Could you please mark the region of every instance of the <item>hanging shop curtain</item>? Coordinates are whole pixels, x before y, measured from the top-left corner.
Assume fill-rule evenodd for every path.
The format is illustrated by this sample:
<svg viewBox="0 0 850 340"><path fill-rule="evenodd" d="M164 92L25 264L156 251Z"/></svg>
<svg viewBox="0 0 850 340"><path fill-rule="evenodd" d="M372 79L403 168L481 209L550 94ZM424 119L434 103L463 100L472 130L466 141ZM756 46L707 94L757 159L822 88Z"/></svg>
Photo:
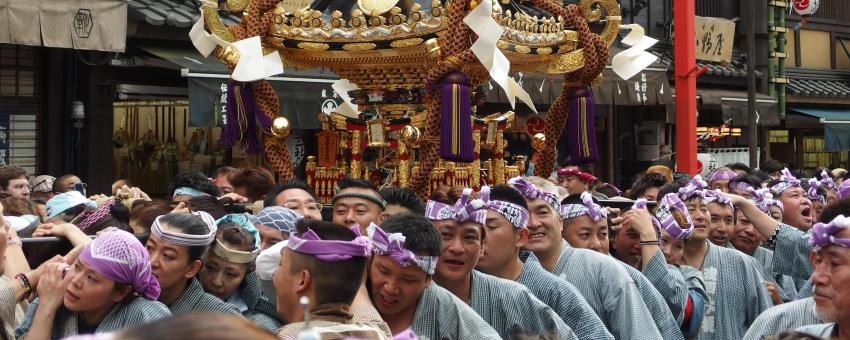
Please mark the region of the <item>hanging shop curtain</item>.
<svg viewBox="0 0 850 340"><path fill-rule="evenodd" d="M127 19L127 2L123 0L0 0L0 43L92 50L121 52L125 50Z"/></svg>

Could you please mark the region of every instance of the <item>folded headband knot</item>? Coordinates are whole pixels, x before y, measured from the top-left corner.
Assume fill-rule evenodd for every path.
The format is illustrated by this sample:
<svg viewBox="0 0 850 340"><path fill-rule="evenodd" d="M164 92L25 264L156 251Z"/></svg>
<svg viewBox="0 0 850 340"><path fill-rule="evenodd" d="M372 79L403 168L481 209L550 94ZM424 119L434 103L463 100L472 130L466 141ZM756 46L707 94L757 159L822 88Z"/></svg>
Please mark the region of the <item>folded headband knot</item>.
<svg viewBox="0 0 850 340"><path fill-rule="evenodd" d="M801 183L786 167L781 171L780 182L770 188L773 193L778 196L779 195L786 190L792 187L800 187Z"/></svg>
<svg viewBox="0 0 850 340"><path fill-rule="evenodd" d="M821 201L819 202L825 203L825 197L819 194L818 190L821 186L821 181L811 177L808 181L809 185L809 188L807 192L807 196L812 202L817 201Z"/></svg>
<svg viewBox="0 0 850 340"><path fill-rule="evenodd" d="M460 222L473 222L481 224L486 224L486 212L475 207L475 205L484 204L480 201L470 205L472 189L466 188L463 192L461 197L454 206L431 200L427 201L425 217L432 221L445 220L454 220Z"/></svg>
<svg viewBox="0 0 850 340"><path fill-rule="evenodd" d="M705 198L704 192L707 186L707 184L702 179L700 175L695 175L687 184L678 191L679 198L683 201L687 200L695 195Z"/></svg>
<svg viewBox="0 0 850 340"><path fill-rule="evenodd" d="M838 215L830 223L818 223L813 226L812 231L812 236L808 241L810 246L817 249L831 245L837 245L843 247L850 248L850 238L840 238L835 236L837 233L850 227L850 218L846 217L843 215Z"/></svg>
<svg viewBox="0 0 850 340"><path fill-rule="evenodd" d="M756 202L756 206L762 211L769 215L771 206L775 206L779 207L781 211L784 211L784 207L781 201L774 199L770 189L763 188L765 189L750 189L750 193L751 192Z"/></svg>
<svg viewBox="0 0 850 340"><path fill-rule="evenodd" d="M438 256L418 256L404 246L406 239L404 235L400 233L387 233L372 222L367 229L367 233L372 243L372 250L376 255L388 256L399 265L403 267L414 265L421 269L425 274L433 275L436 268Z"/></svg>
<svg viewBox="0 0 850 340"><path fill-rule="evenodd" d="M533 200L539 198L545 201L557 211L560 209L560 203L558 197L554 194L550 192L538 189L534 184L518 176L510 179L508 183L527 199Z"/></svg>
<svg viewBox="0 0 850 340"><path fill-rule="evenodd" d="M608 209L601 206L594 202L591 194L587 192L584 192L580 195L583 202L588 209L588 214L593 221L598 221L603 218L607 218L608 214Z"/></svg>
<svg viewBox="0 0 850 340"><path fill-rule="evenodd" d="M735 172L726 170L722 170L720 171L715 171L711 176L709 181L712 182L719 180L730 180L736 177L738 175Z"/></svg>
<svg viewBox="0 0 850 340"><path fill-rule="evenodd" d="M156 218L151 228L151 234L164 242L175 245L188 247L197 246L209 246L215 238L217 227L214 219L210 214L203 211L199 211L190 213L201 219L208 228L208 234L196 235L168 231L161 228L160 218L167 215L162 215Z"/></svg>
<svg viewBox="0 0 850 340"><path fill-rule="evenodd" d="M832 177L828 174L826 170L823 170L821 174L821 178L820 183L825 189L830 190L836 191L837 190L837 186L835 182Z"/></svg>
<svg viewBox="0 0 850 340"><path fill-rule="evenodd" d="M481 188L479 199L471 199L472 189L468 188L464 189L463 194L453 207L439 202L429 200L426 206L426 218L433 220L441 220L452 219L459 222L472 222L484 225L486 222L486 210L492 210L504 216L515 228L520 229L526 228L528 223L529 215L527 210L521 206L508 202L496 200L490 200L490 186L485 186Z"/></svg>
<svg viewBox="0 0 850 340"><path fill-rule="evenodd" d="M659 203L655 213L663 229L672 237L679 239L686 239L693 233L694 225L690 217L686 206L679 196L674 193L671 193L664 196ZM673 210L677 210L680 216L678 219ZM682 224L688 225L685 229L682 229Z"/></svg>
<svg viewBox="0 0 850 340"><path fill-rule="evenodd" d="M308 229L299 235L292 233L288 241L287 246L291 251L314 256L322 261L329 262L336 262L349 260L355 257L368 257L371 253L371 242L366 238L361 236L358 225L354 225L350 229L356 236L353 240L349 241L335 240L322 240L312 229Z"/></svg>
<svg viewBox="0 0 850 340"><path fill-rule="evenodd" d="M724 194L718 189L713 190L704 190L704 196L707 203L715 203L725 205L733 209L734 211L734 207L730 198Z"/></svg>
<svg viewBox="0 0 850 340"><path fill-rule="evenodd" d="M594 222L598 222L601 218L607 218L608 212L607 208L602 207L594 202L592 195L587 192L583 192L580 197L582 204L565 204L561 206L561 211L560 211L562 218L567 219L574 218L583 215L588 215Z"/></svg>

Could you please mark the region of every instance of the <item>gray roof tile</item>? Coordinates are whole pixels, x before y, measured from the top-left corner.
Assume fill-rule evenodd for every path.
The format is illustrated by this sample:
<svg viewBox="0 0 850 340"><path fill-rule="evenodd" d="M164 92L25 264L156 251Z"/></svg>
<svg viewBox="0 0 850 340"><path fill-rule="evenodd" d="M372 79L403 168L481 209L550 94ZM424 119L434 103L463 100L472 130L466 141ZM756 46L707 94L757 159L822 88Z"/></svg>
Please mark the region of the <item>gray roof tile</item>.
<svg viewBox="0 0 850 340"><path fill-rule="evenodd" d="M790 78L787 87L787 92L792 95L801 96L821 97L832 98L846 98L850 99L850 82L843 81L829 80L794 78Z"/></svg>
<svg viewBox="0 0 850 340"><path fill-rule="evenodd" d="M190 27L200 16L199 7L201 3L197 0L130 0L128 8L129 12L131 18L136 18L155 26L166 25L183 28ZM220 13L224 23L228 25L236 24L240 21L239 17L232 14L221 11Z"/></svg>
<svg viewBox="0 0 850 340"><path fill-rule="evenodd" d="M747 77L746 61L747 55L737 49L733 50L732 61L724 65L720 63L697 61L698 67L708 66L706 73L708 75L742 78ZM674 69L673 60L673 53L672 46L668 43L660 42L648 50L659 57L659 62L665 65L670 70ZM757 76L762 76L762 72L756 71Z"/></svg>

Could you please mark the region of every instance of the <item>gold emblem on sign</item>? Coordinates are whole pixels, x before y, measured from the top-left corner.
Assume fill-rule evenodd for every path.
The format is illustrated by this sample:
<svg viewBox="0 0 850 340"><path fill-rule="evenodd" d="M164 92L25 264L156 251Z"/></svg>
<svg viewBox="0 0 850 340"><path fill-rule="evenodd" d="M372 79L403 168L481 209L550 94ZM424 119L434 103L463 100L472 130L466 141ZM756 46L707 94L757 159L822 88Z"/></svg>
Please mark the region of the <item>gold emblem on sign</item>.
<svg viewBox="0 0 850 340"><path fill-rule="evenodd" d="M390 45L394 48L401 48L419 45L423 43L423 39L419 38L409 38L411 39L406 39L393 41Z"/></svg>
<svg viewBox="0 0 850 340"><path fill-rule="evenodd" d="M358 0L357 3L359 9L365 13L375 13L372 11L377 11L378 15L385 13L392 9L398 2L398 0Z"/></svg>
<svg viewBox="0 0 850 340"><path fill-rule="evenodd" d="M551 47L542 47L537 49L537 54L543 55L547 55L552 53L552 51L553 51Z"/></svg>
<svg viewBox="0 0 850 340"><path fill-rule="evenodd" d="M531 48L521 45L515 45L514 48L515 51L519 53L526 54L530 53L531 52Z"/></svg>
<svg viewBox="0 0 850 340"><path fill-rule="evenodd" d="M347 51L362 51L371 50L377 47L374 43L349 43L351 44L346 44L342 46L343 49Z"/></svg>
<svg viewBox="0 0 850 340"><path fill-rule="evenodd" d="M329 44L320 43L306 42L302 42L297 44L298 48L304 49L307 50L326 50L330 48Z"/></svg>

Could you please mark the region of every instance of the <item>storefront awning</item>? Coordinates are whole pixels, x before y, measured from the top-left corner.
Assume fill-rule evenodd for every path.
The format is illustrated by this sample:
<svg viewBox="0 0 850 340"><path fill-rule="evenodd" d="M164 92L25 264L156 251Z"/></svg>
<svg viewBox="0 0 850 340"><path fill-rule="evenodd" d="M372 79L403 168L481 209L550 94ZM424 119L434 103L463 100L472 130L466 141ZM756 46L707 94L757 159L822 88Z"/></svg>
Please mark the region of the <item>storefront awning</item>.
<svg viewBox="0 0 850 340"><path fill-rule="evenodd" d="M127 20L127 2L122 0L0 0L0 37L0 43L92 50L123 52L125 47Z"/></svg>
<svg viewBox="0 0 850 340"><path fill-rule="evenodd" d="M824 149L831 152L840 151L850 151L850 110L846 109L842 110L838 109L806 108L791 108L791 110L802 114L817 118L819 119L820 123L824 124Z"/></svg>
<svg viewBox="0 0 850 340"><path fill-rule="evenodd" d="M701 105L709 107L713 106L718 107L722 110L724 121L732 118L732 124L736 126L743 126L747 125L749 121L748 108L748 95L746 91L734 91L715 89L696 89L701 101ZM780 122L778 114L778 110L777 99L761 93L756 93L756 108L758 116L758 124L762 126L778 126Z"/></svg>
<svg viewBox="0 0 850 340"><path fill-rule="evenodd" d="M141 48L151 54L177 65L181 68L182 75L189 78L189 125L195 127L210 127L219 125L221 121L222 94L226 87L229 76L224 65L213 57L204 58L196 50L164 47L142 46ZM342 102L336 95L330 85L340 77L329 71L321 69L309 69L303 70L287 69L279 76L267 78L276 91L280 102L280 115L288 118L295 129L321 129L318 112L331 112Z"/></svg>

